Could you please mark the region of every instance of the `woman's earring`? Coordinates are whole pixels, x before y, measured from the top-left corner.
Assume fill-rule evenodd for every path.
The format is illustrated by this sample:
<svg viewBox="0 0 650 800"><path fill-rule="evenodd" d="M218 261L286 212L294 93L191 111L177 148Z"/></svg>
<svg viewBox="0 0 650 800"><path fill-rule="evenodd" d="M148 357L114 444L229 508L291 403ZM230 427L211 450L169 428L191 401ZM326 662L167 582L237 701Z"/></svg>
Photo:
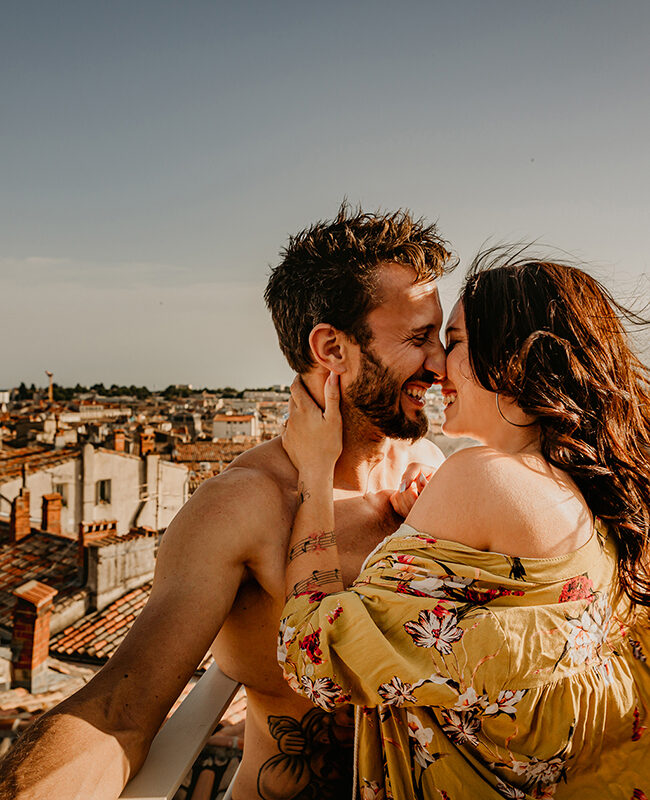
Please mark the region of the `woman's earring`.
<svg viewBox="0 0 650 800"><path fill-rule="evenodd" d="M502 419L510 425L517 427L528 427L536 423L536 419L528 423L516 423L511 421L506 418L502 411L500 407L499 400L499 393L497 392L495 396L496 398L496 405L498 412Z"/></svg>

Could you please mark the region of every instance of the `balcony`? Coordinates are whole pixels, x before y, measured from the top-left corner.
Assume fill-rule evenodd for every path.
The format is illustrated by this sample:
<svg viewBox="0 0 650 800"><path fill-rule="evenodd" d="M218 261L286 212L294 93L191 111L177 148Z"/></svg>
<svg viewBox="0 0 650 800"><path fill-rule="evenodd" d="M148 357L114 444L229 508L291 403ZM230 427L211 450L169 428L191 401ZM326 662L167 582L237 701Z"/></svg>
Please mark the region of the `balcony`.
<svg viewBox="0 0 650 800"><path fill-rule="evenodd" d="M239 687L237 683L223 674L214 662L206 671L176 710L164 724L154 739L147 757L141 769L127 785L120 796L120 800L171 800L230 704Z"/></svg>

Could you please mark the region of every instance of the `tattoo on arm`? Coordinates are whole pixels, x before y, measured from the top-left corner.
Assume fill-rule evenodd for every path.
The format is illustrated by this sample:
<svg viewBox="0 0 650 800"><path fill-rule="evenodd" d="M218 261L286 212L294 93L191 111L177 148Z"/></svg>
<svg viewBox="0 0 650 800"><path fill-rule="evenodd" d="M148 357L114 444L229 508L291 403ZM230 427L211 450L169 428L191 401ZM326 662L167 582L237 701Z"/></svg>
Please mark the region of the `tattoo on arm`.
<svg viewBox="0 0 650 800"><path fill-rule="evenodd" d="M313 551L321 551L336 544L336 539L334 531L320 531L322 532L312 534L305 538L300 540L292 546L287 555L287 563L289 563L302 554Z"/></svg>
<svg viewBox="0 0 650 800"><path fill-rule="evenodd" d="M337 583L341 581L341 574L339 569L331 569L322 571L314 570L311 575L302 580L295 583L289 594L287 599L318 591L319 587L333 583Z"/></svg>
<svg viewBox="0 0 650 800"><path fill-rule="evenodd" d="M305 501L311 497L310 493L305 486L304 482L300 481L298 485L298 506L302 505Z"/></svg>

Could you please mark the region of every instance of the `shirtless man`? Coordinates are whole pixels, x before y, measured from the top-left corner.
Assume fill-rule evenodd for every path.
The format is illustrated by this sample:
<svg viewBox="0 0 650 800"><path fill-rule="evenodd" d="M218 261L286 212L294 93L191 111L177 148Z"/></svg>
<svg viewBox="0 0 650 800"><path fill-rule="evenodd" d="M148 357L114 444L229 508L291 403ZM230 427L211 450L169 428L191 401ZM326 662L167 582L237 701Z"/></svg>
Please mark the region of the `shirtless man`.
<svg viewBox="0 0 650 800"><path fill-rule="evenodd" d="M86 687L37 720L0 766L0 800L114 800L143 762L152 739L171 706L210 646L222 671L246 685L248 701L243 762L233 789L234 800L278 800L344 797L349 790L353 727L349 715L334 717L314 707L287 688L276 661L277 634L283 602L287 544L300 496L296 473L277 438L244 454L219 476L203 483L169 526L160 548L151 598L115 655ZM451 259L436 231L401 212L387 216L352 214L343 209L332 223L319 223L291 239L269 281L266 296L285 356L318 402L323 370L340 374L345 445L335 471L336 533L345 585L352 582L369 552L402 522L390 499L410 462L437 464L443 459L438 449L422 438L427 431L423 392L445 376L445 354L439 338L442 314L434 279L441 276Z"/></svg>

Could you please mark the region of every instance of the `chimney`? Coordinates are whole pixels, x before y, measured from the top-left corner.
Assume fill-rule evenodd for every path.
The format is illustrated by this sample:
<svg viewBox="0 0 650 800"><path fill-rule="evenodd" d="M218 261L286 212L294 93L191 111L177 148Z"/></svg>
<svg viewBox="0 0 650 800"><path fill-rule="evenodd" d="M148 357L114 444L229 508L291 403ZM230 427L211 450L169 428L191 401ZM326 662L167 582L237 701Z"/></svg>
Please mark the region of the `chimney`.
<svg viewBox="0 0 650 800"><path fill-rule="evenodd" d="M61 519L62 497L59 493L53 493L42 496L42 522L41 526L42 530L55 534L61 535Z"/></svg>
<svg viewBox="0 0 650 800"><path fill-rule="evenodd" d="M81 522L78 529L78 563L80 568L84 574L84 582L86 582L88 562L86 550L89 543L95 541L100 540L110 535L117 536L117 520L102 520L100 521L87 523Z"/></svg>
<svg viewBox="0 0 650 800"><path fill-rule="evenodd" d="M31 533L30 510L30 494L28 490L23 487L18 495L13 499L12 504L10 522L10 533L12 541L16 543Z"/></svg>
<svg viewBox="0 0 650 800"><path fill-rule="evenodd" d="M12 592L17 599L13 614L13 626L11 647L12 651L12 684L16 687L24 687L32 693L39 693L47 688L48 678L46 661L49 653L50 619L54 597L58 591L45 584L32 579Z"/></svg>
<svg viewBox="0 0 650 800"><path fill-rule="evenodd" d="M118 429L113 431L113 449L117 452L125 452L125 434L124 430Z"/></svg>
<svg viewBox="0 0 650 800"><path fill-rule="evenodd" d="M154 452L154 434L150 432L140 433L140 455L145 456L150 453Z"/></svg>

